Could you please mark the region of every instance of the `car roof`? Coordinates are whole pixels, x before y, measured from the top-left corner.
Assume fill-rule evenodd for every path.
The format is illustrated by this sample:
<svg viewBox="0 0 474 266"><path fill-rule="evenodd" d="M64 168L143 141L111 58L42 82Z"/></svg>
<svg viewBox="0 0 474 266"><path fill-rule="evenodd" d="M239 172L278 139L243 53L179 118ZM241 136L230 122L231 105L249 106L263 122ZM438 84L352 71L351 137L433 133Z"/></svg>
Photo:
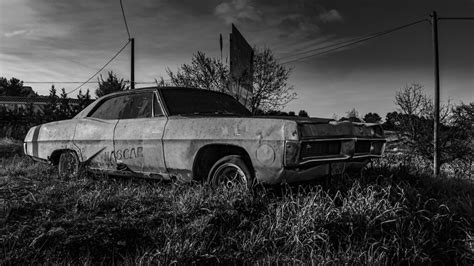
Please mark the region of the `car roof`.
<svg viewBox="0 0 474 266"><path fill-rule="evenodd" d="M132 90L125 90L112 93L103 96L98 99L102 99L112 97L118 95L133 93L146 91L161 90L166 90L170 89L177 90L175 89L195 90L202 90L215 93L224 94L226 94L218 91L209 90L201 88L191 87L183 87L177 86L175 87L171 86L167 86L163 87L153 86L154 87L150 87L136 88Z"/></svg>
<svg viewBox="0 0 474 266"><path fill-rule="evenodd" d="M94 100L94 101L75 116L74 118L79 118L84 117L86 113L90 112L96 105L105 100L116 96L136 93L149 91L162 90L166 90L170 89L177 90L175 89L182 90L202 90L207 92L208 93L213 93L222 94L231 97L233 97L227 94L222 92L204 89L200 88L192 87L187 87L175 86L177 87L169 86L162 87L156 86L152 86L154 87L150 87L136 88L132 90L125 90L107 94Z"/></svg>

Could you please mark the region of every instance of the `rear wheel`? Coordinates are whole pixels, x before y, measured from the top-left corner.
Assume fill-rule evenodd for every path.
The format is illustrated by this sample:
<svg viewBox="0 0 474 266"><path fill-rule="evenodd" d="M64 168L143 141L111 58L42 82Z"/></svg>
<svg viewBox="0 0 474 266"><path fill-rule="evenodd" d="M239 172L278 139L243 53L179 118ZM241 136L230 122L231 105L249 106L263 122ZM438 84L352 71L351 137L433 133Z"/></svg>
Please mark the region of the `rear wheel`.
<svg viewBox="0 0 474 266"><path fill-rule="evenodd" d="M59 159L58 168L58 173L60 177L66 178L77 177L79 174L80 167L80 163L78 157L76 153L72 151L66 151L62 152Z"/></svg>
<svg viewBox="0 0 474 266"><path fill-rule="evenodd" d="M243 186L250 189L252 182L252 177L251 173L249 169L241 157L236 155L230 155L222 158L215 163L209 172L208 181L212 187L216 187L223 186L221 187L231 188L239 186Z"/></svg>

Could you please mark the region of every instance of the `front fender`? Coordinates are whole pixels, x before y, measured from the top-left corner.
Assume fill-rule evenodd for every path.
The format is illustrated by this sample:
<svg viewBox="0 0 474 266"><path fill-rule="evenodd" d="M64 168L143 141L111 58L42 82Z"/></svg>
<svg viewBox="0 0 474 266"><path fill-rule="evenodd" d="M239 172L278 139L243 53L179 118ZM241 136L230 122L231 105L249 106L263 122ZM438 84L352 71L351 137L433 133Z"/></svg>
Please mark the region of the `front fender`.
<svg viewBox="0 0 474 266"><path fill-rule="evenodd" d="M48 123L36 126L30 129L27 134L24 141L24 150L25 154L39 160L50 160L50 157L55 150L73 150L78 152L77 147L72 142L74 135L77 120L63 120L65 121L60 121Z"/></svg>

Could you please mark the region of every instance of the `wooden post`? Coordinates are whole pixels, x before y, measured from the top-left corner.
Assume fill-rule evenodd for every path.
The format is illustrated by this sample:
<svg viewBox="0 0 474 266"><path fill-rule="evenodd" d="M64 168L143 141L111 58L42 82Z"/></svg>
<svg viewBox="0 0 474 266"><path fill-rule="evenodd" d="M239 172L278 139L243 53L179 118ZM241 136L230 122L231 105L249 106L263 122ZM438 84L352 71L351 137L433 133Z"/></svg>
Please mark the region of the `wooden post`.
<svg viewBox="0 0 474 266"><path fill-rule="evenodd" d="M439 58L438 35L438 19L436 11L433 11L431 15L432 29L433 42L434 54L434 69L435 83L434 106L434 148L433 156L434 162L434 176L439 176L440 168L439 155L440 157L439 145L439 141L440 113L439 115L440 109L440 88L439 65Z"/></svg>
<svg viewBox="0 0 474 266"><path fill-rule="evenodd" d="M130 87L132 90L135 89L135 78L134 55L134 38L132 38L130 39L131 43L131 82Z"/></svg>

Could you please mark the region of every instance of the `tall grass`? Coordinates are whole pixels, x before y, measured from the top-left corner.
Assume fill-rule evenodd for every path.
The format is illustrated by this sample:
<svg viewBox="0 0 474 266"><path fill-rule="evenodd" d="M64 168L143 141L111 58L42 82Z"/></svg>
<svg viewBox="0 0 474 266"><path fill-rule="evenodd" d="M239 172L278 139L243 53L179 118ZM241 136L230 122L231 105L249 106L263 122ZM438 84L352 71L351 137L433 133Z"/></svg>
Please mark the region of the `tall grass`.
<svg viewBox="0 0 474 266"><path fill-rule="evenodd" d="M52 168L31 162L28 158L16 155L0 159L0 194L4 216L1 222L1 262L8 264L65 263L132 263L136 264L173 263L339 263L375 264L410 263L445 263L472 264L474 260L474 185L465 179L447 178L436 178L402 167L392 167L388 165L376 165L365 172L362 178L340 180L330 185L317 184L295 187L265 188L249 192L240 188L212 190L200 184L165 183L147 180L87 175L68 180L59 178Z"/></svg>

